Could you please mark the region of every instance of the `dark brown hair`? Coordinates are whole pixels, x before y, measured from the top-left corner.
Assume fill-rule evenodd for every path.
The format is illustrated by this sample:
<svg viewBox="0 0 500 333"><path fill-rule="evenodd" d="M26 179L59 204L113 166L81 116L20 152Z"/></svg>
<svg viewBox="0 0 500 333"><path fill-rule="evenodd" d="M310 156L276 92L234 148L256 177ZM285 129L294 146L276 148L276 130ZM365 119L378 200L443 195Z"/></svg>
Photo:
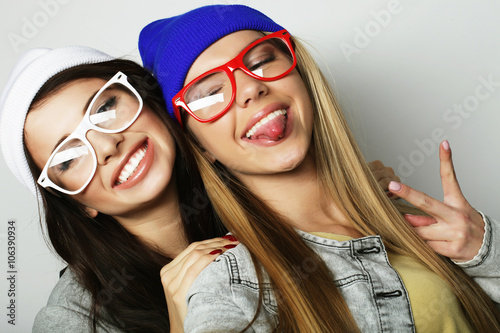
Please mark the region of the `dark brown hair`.
<svg viewBox="0 0 500 333"><path fill-rule="evenodd" d="M42 196L47 235L53 248L66 263L83 287L90 292L92 299L89 319L94 331L105 313L113 320L112 324L130 332L162 332L169 331L168 311L160 278L160 269L171 260L129 232L112 217L104 214L98 214L96 218L91 218L80 204L70 196L62 194L55 195L42 187L36 187ZM165 124L176 142L176 159L173 172L176 182L184 231L189 242L220 236L226 232L216 218L203 186L195 163L187 149L183 135L179 127L167 115L161 91L155 79L139 65L131 61L118 59L111 61L77 66L66 70L49 79L34 98L30 110L37 107L67 84L75 80L85 78L99 78L108 80L119 71L123 72L142 97L144 101ZM34 179L38 178L40 171L34 163L25 145L24 148Z"/></svg>

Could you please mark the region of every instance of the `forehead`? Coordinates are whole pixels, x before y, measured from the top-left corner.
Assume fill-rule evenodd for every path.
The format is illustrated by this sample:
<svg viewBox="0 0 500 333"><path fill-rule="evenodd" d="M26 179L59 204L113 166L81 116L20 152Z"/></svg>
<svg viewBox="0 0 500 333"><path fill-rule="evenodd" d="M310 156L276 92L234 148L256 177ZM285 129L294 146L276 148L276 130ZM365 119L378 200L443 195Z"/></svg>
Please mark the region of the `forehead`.
<svg viewBox="0 0 500 333"><path fill-rule="evenodd" d="M54 93L49 95L33 109L28 113L28 117L35 113L42 113L47 114L61 112L61 106L64 110L68 104L75 106L83 101L87 103L89 98L97 92L106 82L105 80L97 78L86 78L74 80L64 85Z"/></svg>
<svg viewBox="0 0 500 333"><path fill-rule="evenodd" d="M27 116L24 129L25 143L36 164L39 165L44 163L43 160L46 160L59 140L65 136L69 135L81 121L87 104L90 98L104 85L106 81L101 79L93 78L91 79L81 79L70 82L40 104L37 108L30 110Z"/></svg>
<svg viewBox="0 0 500 333"><path fill-rule="evenodd" d="M264 36L261 32L252 30L241 30L230 34L223 37L211 45L201 53L193 63L186 77L185 83L189 83L193 79L207 71L223 64L237 56L243 49L254 41Z"/></svg>

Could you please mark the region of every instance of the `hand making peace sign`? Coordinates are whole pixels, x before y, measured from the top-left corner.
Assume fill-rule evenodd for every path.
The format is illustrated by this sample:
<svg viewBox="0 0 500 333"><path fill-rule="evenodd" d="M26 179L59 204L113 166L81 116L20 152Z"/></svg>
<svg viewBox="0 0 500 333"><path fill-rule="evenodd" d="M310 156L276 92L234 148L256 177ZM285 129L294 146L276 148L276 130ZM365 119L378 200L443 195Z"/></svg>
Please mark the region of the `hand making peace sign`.
<svg viewBox="0 0 500 333"><path fill-rule="evenodd" d="M388 185L390 191L430 215L431 216L405 215L405 219L413 226L416 231L436 253L448 257L456 262L470 261L478 253L483 241L484 231L484 222L482 216L466 200L462 193L456 177L452 161L451 152L448 141L443 141L439 148L440 166L440 173L444 195L442 202L431 197L406 185L396 182L392 182Z"/></svg>

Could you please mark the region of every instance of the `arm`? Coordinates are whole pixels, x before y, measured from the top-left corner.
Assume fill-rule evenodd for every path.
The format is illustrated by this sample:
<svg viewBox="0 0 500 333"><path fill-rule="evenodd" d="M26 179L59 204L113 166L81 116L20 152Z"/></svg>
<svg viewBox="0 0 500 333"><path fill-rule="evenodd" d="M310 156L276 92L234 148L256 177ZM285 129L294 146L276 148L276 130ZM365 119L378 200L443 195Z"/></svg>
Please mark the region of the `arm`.
<svg viewBox="0 0 500 333"><path fill-rule="evenodd" d="M32 332L39 333L92 332L92 323L90 319L91 297L90 293L79 284L72 272L71 268L67 268L52 291L46 306L39 311L34 321ZM124 332L121 328L116 325L106 312L102 311L100 320L96 323L98 332Z"/></svg>
<svg viewBox="0 0 500 333"><path fill-rule="evenodd" d="M244 313L232 300L216 293L206 292L199 292L190 296L188 302L189 311L184 324L185 333L200 333L241 332L243 328L247 326L249 322L247 321ZM251 328L244 332L254 332Z"/></svg>
<svg viewBox="0 0 500 333"><path fill-rule="evenodd" d="M92 332L91 322L89 320L89 315L63 306L53 305L48 305L40 310L35 319L32 331L34 333L57 333L76 332L74 333L83 332ZM97 329L100 332L123 332L119 329L111 326L105 326L102 322L98 322Z"/></svg>
<svg viewBox="0 0 500 333"><path fill-rule="evenodd" d="M436 253L448 257L464 269L488 294L496 303L500 303L500 254L498 246L500 240L498 222L486 219L470 205L461 192L454 170L449 146L446 140L440 146L440 168L444 197L443 202L434 199L421 192L417 191L406 185L393 182L389 185L390 191L424 211L430 216L405 215L406 220L413 226L416 231Z"/></svg>

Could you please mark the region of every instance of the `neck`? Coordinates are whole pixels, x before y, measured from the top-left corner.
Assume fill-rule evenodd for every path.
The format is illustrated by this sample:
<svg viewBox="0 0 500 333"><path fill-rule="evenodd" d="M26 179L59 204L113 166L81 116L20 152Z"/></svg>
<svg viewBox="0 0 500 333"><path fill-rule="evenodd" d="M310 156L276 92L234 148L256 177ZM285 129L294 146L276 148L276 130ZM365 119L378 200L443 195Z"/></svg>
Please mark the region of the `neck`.
<svg viewBox="0 0 500 333"><path fill-rule="evenodd" d="M295 228L308 232L327 232L349 236L356 238L362 237L338 209L335 203L328 196L323 193L317 174L316 164L313 156L310 152L303 162L292 171L268 175L251 175L239 176L240 180L265 202L281 215L285 217Z"/></svg>
<svg viewBox="0 0 500 333"><path fill-rule="evenodd" d="M144 205L143 209L137 210L125 217L115 217L128 231L141 239L153 248L158 250L164 255L173 259L189 245L183 228L176 188L175 186L168 186L170 188L162 199L160 204L149 203Z"/></svg>

